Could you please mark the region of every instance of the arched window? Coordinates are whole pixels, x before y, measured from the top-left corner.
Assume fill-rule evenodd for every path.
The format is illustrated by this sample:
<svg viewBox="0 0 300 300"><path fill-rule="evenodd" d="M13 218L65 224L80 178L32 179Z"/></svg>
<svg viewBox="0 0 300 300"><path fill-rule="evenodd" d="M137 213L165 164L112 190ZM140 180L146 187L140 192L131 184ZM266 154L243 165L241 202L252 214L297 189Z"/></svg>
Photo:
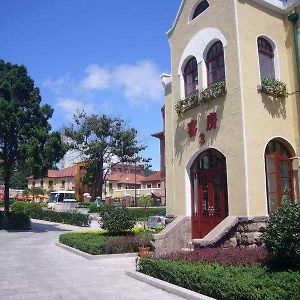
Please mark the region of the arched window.
<svg viewBox="0 0 300 300"><path fill-rule="evenodd" d="M259 59L260 71L261 79L267 78L274 79L275 79L275 75L274 54L274 50L271 44L265 38L259 37L258 40L258 47Z"/></svg>
<svg viewBox="0 0 300 300"><path fill-rule="evenodd" d="M283 203L285 199L294 200L293 181L293 176L291 156L290 154L284 145L276 140L271 140L268 144L266 148L265 155L265 161L267 189L267 193L268 207L269 213L272 213L278 209Z"/></svg>
<svg viewBox="0 0 300 300"><path fill-rule="evenodd" d="M186 97L198 91L198 68L197 61L195 57L192 57L187 63L184 69L184 75L185 91L185 95Z"/></svg>
<svg viewBox="0 0 300 300"><path fill-rule="evenodd" d="M225 71L224 54L223 45L221 41L217 41L217 42L213 44L209 50L206 58L207 76L207 81L208 85L211 85L217 82L224 81L225 79Z"/></svg>
<svg viewBox="0 0 300 300"><path fill-rule="evenodd" d="M192 19L192 20L194 19L202 13L208 8L209 8L209 4L207 0L203 1L201 1L196 7L193 14Z"/></svg>

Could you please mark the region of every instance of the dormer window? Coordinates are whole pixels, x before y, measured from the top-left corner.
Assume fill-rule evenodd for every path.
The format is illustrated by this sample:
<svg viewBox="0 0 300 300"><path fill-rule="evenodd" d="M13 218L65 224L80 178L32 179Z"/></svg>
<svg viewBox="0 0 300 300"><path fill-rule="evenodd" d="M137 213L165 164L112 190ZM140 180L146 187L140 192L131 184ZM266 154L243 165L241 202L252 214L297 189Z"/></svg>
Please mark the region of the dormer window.
<svg viewBox="0 0 300 300"><path fill-rule="evenodd" d="M209 8L209 4L207 0L203 0L205 1L201 1L196 7L193 14L191 19L193 20L194 19L201 14L207 9Z"/></svg>

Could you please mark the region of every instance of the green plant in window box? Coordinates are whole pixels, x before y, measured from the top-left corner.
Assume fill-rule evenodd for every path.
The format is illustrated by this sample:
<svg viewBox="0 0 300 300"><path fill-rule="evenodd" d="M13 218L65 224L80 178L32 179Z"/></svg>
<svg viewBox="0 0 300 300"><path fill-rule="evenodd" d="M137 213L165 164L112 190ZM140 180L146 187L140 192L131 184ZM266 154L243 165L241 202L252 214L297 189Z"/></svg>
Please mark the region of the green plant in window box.
<svg viewBox="0 0 300 300"><path fill-rule="evenodd" d="M185 112L199 105L199 99L198 94L193 94L178 102L177 101L175 108L178 116L182 116L184 112Z"/></svg>
<svg viewBox="0 0 300 300"><path fill-rule="evenodd" d="M201 104L202 103L210 101L222 96L226 94L227 92L226 86L226 82L225 81L221 81L213 84L207 88L203 90L199 94L195 94L191 95L184 99L178 102L175 107L178 116L182 116L185 112Z"/></svg>
<svg viewBox="0 0 300 300"><path fill-rule="evenodd" d="M226 82L225 81L222 81L215 83L200 92L200 101L203 102L207 102L213 100L226 94L227 92L226 86Z"/></svg>
<svg viewBox="0 0 300 300"><path fill-rule="evenodd" d="M284 98L288 96L289 94L287 87L285 83L275 79L265 78L263 78L259 87L258 85L258 91L267 95L269 95L278 98Z"/></svg>

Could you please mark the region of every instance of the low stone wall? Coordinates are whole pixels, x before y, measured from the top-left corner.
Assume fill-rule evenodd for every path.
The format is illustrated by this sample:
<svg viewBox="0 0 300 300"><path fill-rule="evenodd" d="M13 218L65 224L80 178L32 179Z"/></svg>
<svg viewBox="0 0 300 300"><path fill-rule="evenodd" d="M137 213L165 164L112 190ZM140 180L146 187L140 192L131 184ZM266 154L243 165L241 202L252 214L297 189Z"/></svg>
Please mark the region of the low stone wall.
<svg viewBox="0 0 300 300"><path fill-rule="evenodd" d="M202 239L197 239L193 240L193 242L195 249L199 248L210 247L223 247L227 248L234 247L256 247L262 245L262 235L266 227L267 223L268 217L263 216L261 217L228 217L216 227L206 236Z"/></svg>
<svg viewBox="0 0 300 300"><path fill-rule="evenodd" d="M262 235L266 227L267 217L256 217L252 218L244 217L240 217L237 226L233 227L233 232L231 232L231 236L223 243L222 247L254 247L263 245L262 239Z"/></svg>
<svg viewBox="0 0 300 300"><path fill-rule="evenodd" d="M191 218L184 216L177 216L165 229L158 234L154 234L154 241L153 245L155 249L155 255L160 255L180 250L188 247L191 242Z"/></svg>

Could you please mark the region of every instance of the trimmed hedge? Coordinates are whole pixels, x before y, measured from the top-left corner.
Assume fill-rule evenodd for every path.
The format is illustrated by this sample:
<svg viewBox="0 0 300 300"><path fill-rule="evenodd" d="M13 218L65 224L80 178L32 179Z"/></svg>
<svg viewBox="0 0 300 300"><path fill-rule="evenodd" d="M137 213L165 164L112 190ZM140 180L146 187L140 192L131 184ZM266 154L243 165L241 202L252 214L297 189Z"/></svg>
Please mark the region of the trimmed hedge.
<svg viewBox="0 0 300 300"><path fill-rule="evenodd" d="M91 232L86 232L82 233L79 232L75 233L69 233L61 234L59 238L60 243L61 243L92 255L110 254L129 253L133 253L138 251L138 247L145 243L145 239L140 236L131 236L133 235L121 236L116 235L114 236L110 235L104 232L97 233ZM153 237L149 236L146 241L146 246L150 245L151 238Z"/></svg>
<svg viewBox="0 0 300 300"><path fill-rule="evenodd" d="M47 210L43 210L40 214L36 215L35 216L36 219L46 220L47 221L59 223L72 225L81 227L85 227L90 225L90 223L89 216L80 213L76 213L58 212Z"/></svg>
<svg viewBox="0 0 300 300"><path fill-rule="evenodd" d="M281 299L298 300L300 288L300 272L271 272L266 268L259 266L225 266L216 264L202 263L194 263L181 261L177 261L154 259L142 259L139 264L140 268L140 272L171 283L220 300L277 300Z"/></svg>
<svg viewBox="0 0 300 300"><path fill-rule="evenodd" d="M151 208L151 207L146 209L144 208L129 208L132 213L135 220L138 221L143 221L147 219L148 219L148 217L157 215L161 212L164 211L164 212L166 211L165 207L159 208Z"/></svg>
<svg viewBox="0 0 300 300"><path fill-rule="evenodd" d="M17 213L22 213L32 218L53 222L72 225L83 227L85 226L89 226L90 223L88 215L77 213L58 212L47 210L43 210L41 205L37 203L28 203L19 201L12 204L11 208L12 212Z"/></svg>
<svg viewBox="0 0 300 300"><path fill-rule="evenodd" d="M138 208L131 207L127 208L132 212L133 217L135 221L143 221L146 219L148 219L148 217L157 215L161 212L163 211L165 212L166 211L165 207L160 207L162 208L157 207L153 208L153 207L146 208L148 209L137 207ZM96 207L96 206L92 204L89 211L91 213L100 213L100 214L104 211L105 211L111 206L107 205L101 205L100 207Z"/></svg>
<svg viewBox="0 0 300 300"><path fill-rule="evenodd" d="M0 229L15 230L30 230L31 228L31 222L29 217L23 213L16 213L10 212L9 217L8 215L9 222L8 227L4 228L4 217L3 212L0 212Z"/></svg>

